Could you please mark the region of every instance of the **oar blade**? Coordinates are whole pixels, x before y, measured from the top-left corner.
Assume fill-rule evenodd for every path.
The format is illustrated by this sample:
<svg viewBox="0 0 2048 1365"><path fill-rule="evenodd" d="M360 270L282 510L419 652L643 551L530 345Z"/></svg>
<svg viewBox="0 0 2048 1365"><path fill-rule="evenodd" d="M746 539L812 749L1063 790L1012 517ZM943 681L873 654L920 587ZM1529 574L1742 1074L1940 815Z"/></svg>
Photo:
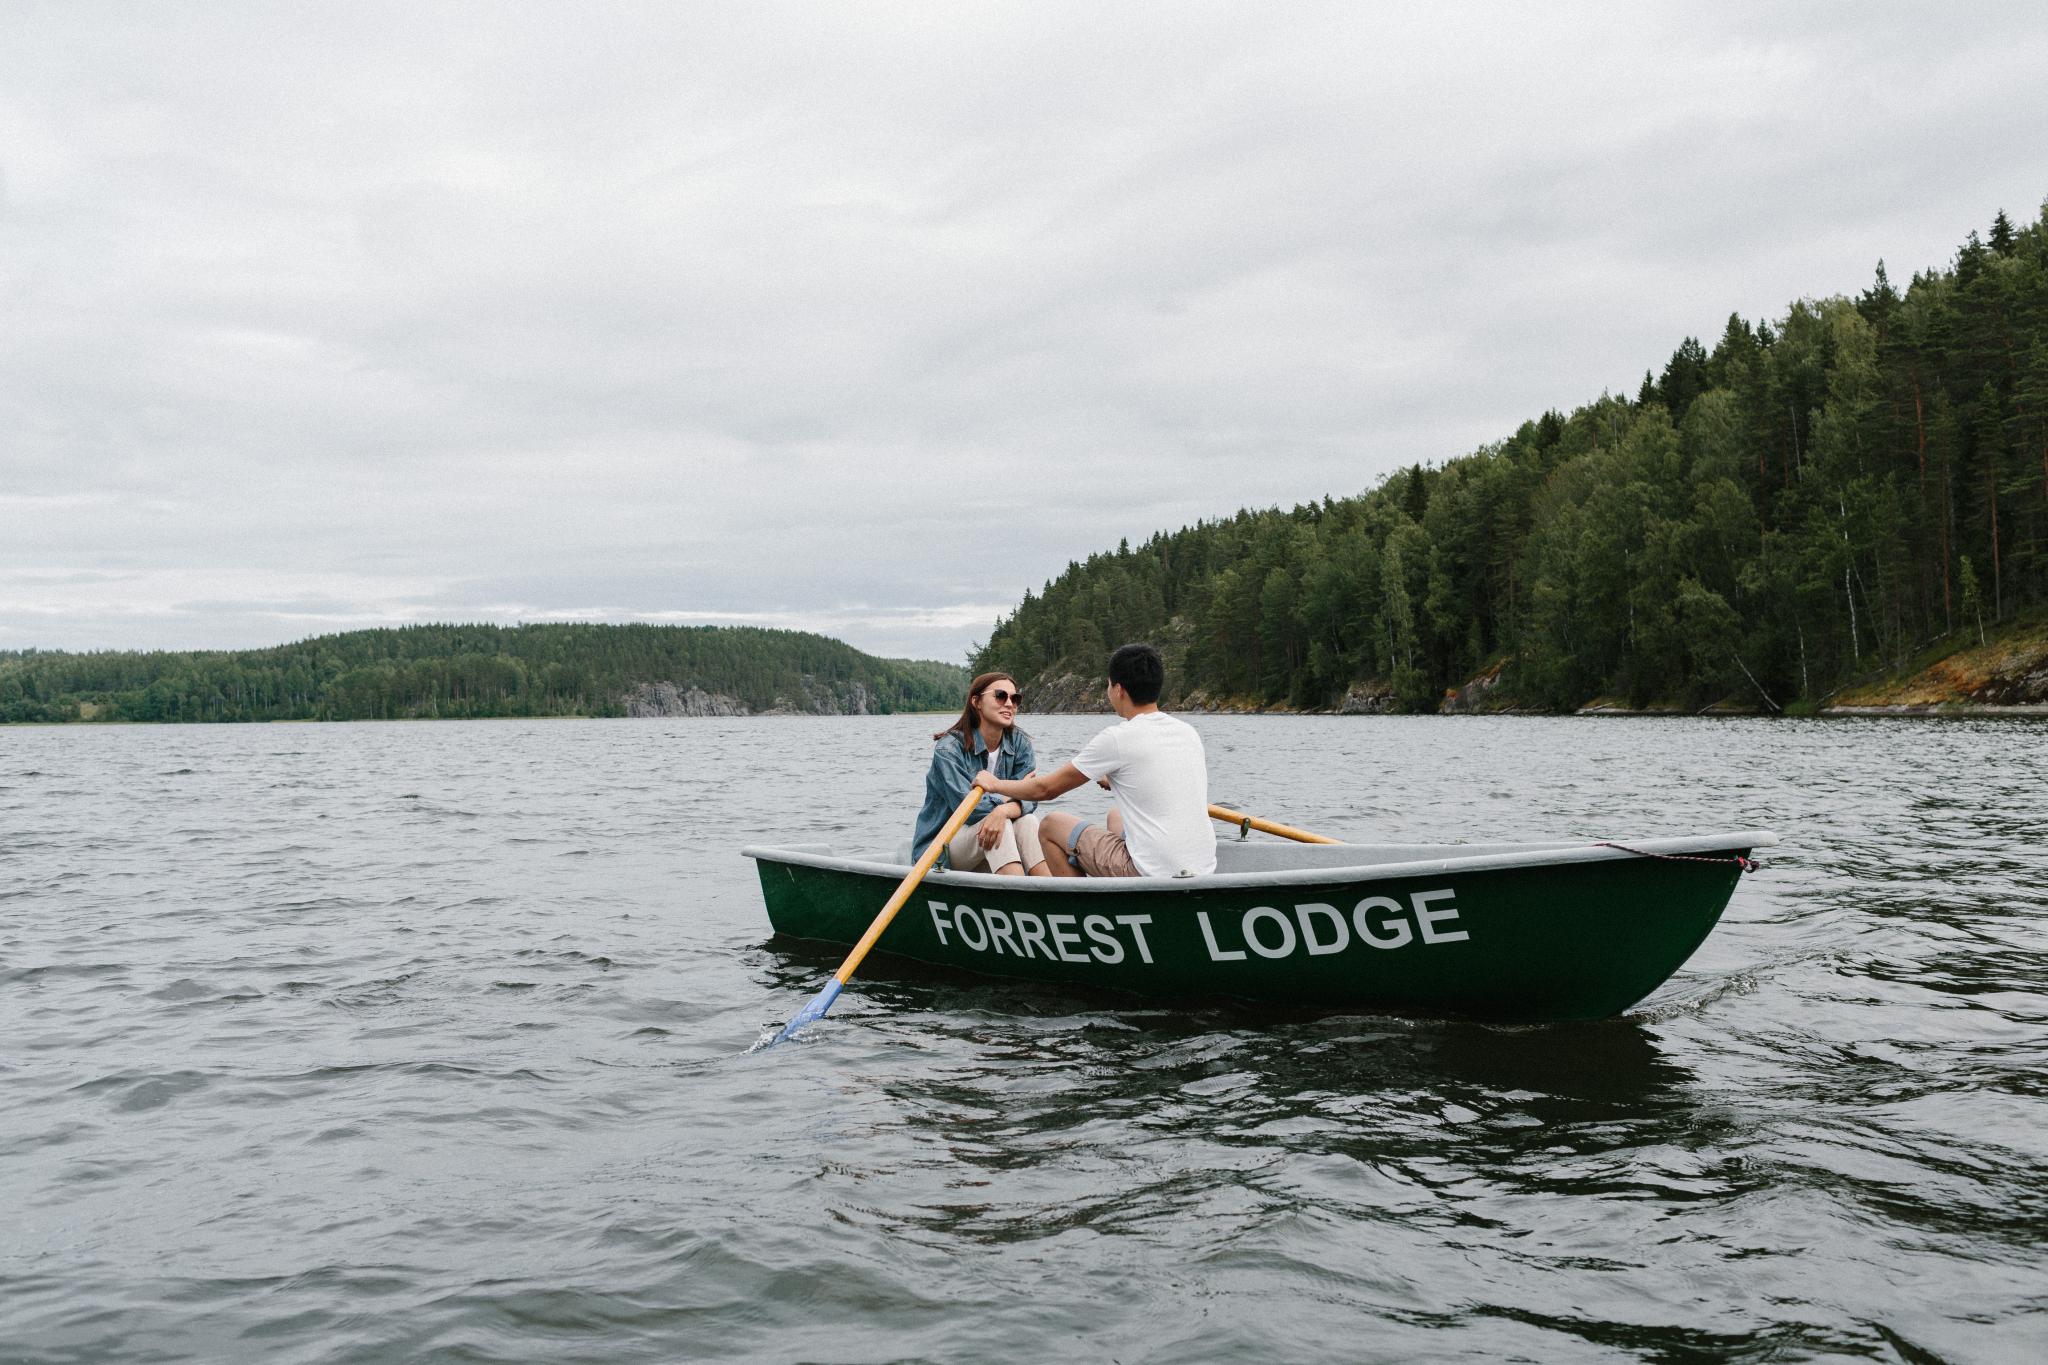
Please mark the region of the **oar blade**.
<svg viewBox="0 0 2048 1365"><path fill-rule="evenodd" d="M792 1037L804 1028L827 1013L842 991L844 983L834 976L768 1043L768 1047L778 1044Z"/></svg>

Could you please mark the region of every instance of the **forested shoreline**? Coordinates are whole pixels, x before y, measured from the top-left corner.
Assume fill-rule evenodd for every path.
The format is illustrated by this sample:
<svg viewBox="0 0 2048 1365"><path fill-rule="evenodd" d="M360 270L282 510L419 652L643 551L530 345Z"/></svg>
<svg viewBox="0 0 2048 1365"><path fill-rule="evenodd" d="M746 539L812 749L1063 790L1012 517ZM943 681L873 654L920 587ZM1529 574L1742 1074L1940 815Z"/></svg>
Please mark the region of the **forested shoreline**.
<svg viewBox="0 0 2048 1365"><path fill-rule="evenodd" d="M188 652L92 652L0 651L0 721L251 721L626 715L632 700L652 693L707 695L733 713L794 712L833 714L951 709L959 704L966 676L957 665L876 658L823 635L748 627L546 624L538 625L427 625L326 635L268 649Z"/></svg>
<svg viewBox="0 0 2048 1365"><path fill-rule="evenodd" d="M1176 661L1171 696L1317 709L1375 688L1395 710L1430 711L1478 677L1492 705L1570 711L1594 699L1694 708L1727 698L1767 711L1812 708L1849 683L1902 669L1943 641L1974 643L2048 602L2048 207L2035 222L2017 229L2001 211L1983 238L1973 231L1949 267L1919 273L1900 291L1879 262L1871 287L1856 297L1798 301L1774 324L1731 317L1711 347L1688 337L1632 398L1605 395L1567 415L1549 411L1504 440L1439 466L1401 470L1362 495L1204 522L1074 563L997 625L973 666L1008 670L1043 694L1061 674L1099 675L1104 651L1130 638L1164 641Z"/></svg>

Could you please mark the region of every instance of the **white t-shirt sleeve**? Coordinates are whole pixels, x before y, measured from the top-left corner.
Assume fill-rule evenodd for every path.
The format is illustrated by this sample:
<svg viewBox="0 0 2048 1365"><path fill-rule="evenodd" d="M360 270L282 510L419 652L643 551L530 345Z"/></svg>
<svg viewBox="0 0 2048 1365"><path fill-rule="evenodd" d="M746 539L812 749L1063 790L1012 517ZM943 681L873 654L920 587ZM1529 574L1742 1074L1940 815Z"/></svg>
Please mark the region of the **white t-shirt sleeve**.
<svg viewBox="0 0 2048 1365"><path fill-rule="evenodd" d="M1122 722L1104 728L1088 741L1071 761L1077 770L1092 781L1113 775L1122 765L1120 738Z"/></svg>

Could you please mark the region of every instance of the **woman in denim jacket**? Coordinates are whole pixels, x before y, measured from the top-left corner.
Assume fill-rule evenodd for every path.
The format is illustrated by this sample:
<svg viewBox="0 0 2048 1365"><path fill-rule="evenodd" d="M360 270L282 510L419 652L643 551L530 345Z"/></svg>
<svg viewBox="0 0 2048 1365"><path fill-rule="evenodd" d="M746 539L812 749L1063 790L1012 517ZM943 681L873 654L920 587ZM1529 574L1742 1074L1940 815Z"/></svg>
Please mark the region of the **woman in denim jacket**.
<svg viewBox="0 0 2048 1365"><path fill-rule="evenodd" d="M1022 698L1015 681L1003 672L988 672L973 679L962 715L951 727L938 733L926 784L926 795L914 829L912 858L919 857L969 791L975 777L985 769L1006 780L1031 775L1037 765L1031 739L1014 723ZM1039 839L1036 803L984 795L969 821L946 847L946 865L961 871L989 871L1004 875L1050 875Z"/></svg>

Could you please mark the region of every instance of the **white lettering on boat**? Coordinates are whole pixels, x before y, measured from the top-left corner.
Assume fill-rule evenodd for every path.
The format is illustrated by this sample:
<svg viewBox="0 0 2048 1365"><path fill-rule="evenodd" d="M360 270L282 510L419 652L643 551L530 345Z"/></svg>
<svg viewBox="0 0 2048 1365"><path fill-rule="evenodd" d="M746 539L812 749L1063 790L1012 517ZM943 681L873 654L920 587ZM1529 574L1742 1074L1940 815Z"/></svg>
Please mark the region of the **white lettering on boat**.
<svg viewBox="0 0 2048 1365"><path fill-rule="evenodd" d="M1131 929L1142 963L1151 964L1154 960L1145 937L1143 926L1151 922L1152 915L1116 915L1116 922Z"/></svg>
<svg viewBox="0 0 2048 1365"><path fill-rule="evenodd" d="M1239 962L1254 954L1268 960L1288 958L1304 947L1310 957L1343 953L1355 939L1363 946L1379 951L1469 941L1471 935L1457 924L1460 915L1451 887L1411 893L1405 902L1387 895L1364 896L1347 916L1335 906L1322 902L1295 903L1291 913L1273 906L1253 906L1237 914L1232 945L1226 947L1209 910L1196 910L1195 918L1211 962ZM955 905L934 898L927 902L935 935L942 946L956 943L965 950L1083 965L1092 961L1115 966L1127 960L1125 929L1141 963L1155 963L1145 931L1152 915L1050 914Z"/></svg>
<svg viewBox="0 0 2048 1365"><path fill-rule="evenodd" d="M1349 932L1342 914L1333 906L1321 903L1307 903L1295 905L1295 913L1301 927L1303 943L1310 955L1325 955L1341 952L1349 943ZM1326 917L1334 931L1334 937L1327 940L1318 939L1314 922L1317 916Z"/></svg>
<svg viewBox="0 0 2048 1365"><path fill-rule="evenodd" d="M1435 928L1439 921L1456 919L1458 912L1454 906L1439 910L1430 909L1428 903L1435 900L1448 900L1453 894L1452 890L1444 890L1415 894L1411 899L1424 943L1441 943L1469 940L1469 934L1461 929L1446 933Z"/></svg>
<svg viewBox="0 0 2048 1365"><path fill-rule="evenodd" d="M1323 903L1298 903L1293 908L1293 919L1273 906L1255 906L1239 914L1234 942L1246 947L1225 947L1208 911L1196 911L1196 920L1212 962L1245 961L1249 951L1267 959L1286 958L1304 945L1311 957L1339 953L1350 946L1354 933L1361 944L1376 950L1393 950L1418 942L1428 945L1468 941L1470 936L1464 929L1442 927L1459 919L1452 888L1412 893L1407 904L1390 896L1368 896L1357 902L1348 919L1337 907Z"/></svg>
<svg viewBox="0 0 2048 1365"><path fill-rule="evenodd" d="M1076 922L1077 916L1064 914L1046 916L1046 922L1054 945L1061 960L1070 963L1085 963L1089 960L1088 955L1080 950L1082 946L1078 934L1071 928Z"/></svg>
<svg viewBox="0 0 2048 1365"><path fill-rule="evenodd" d="M1228 961L1243 960L1247 954L1241 950L1222 950L1218 944L1207 911L1197 911L1197 919L1212 961Z"/></svg>
<svg viewBox="0 0 2048 1365"><path fill-rule="evenodd" d="M1404 908L1398 901L1388 897L1376 896L1362 899L1353 910L1353 919L1361 940L1375 948L1390 949L1402 947L1412 940L1412 932L1406 920L1395 918L1387 921L1387 927L1396 932L1384 935L1368 916L1368 911L1377 910L1388 912L1397 918Z"/></svg>
<svg viewBox="0 0 2048 1365"><path fill-rule="evenodd" d="M927 903L935 935L942 947L955 942L972 951L1027 958L1037 956L1072 964L1088 964L1092 958L1106 965L1121 964L1128 953L1117 926L1127 929L1141 961L1150 965L1154 960L1143 928L1153 920L1149 914L1119 916L1058 914L1042 916L1025 910L1012 911L949 904L932 898Z"/></svg>
<svg viewBox="0 0 2048 1365"><path fill-rule="evenodd" d="M1018 937L1025 947L1024 957L1032 956L1031 948L1034 943L1039 951L1047 960L1054 960L1054 954L1046 945L1044 921L1037 914L1022 910L1012 912L1012 918L1016 925Z"/></svg>
<svg viewBox="0 0 2048 1365"><path fill-rule="evenodd" d="M1115 937L1112 922L1106 917L1099 915L1089 915L1083 921L1083 929L1094 942L1089 951L1098 960L1107 965L1115 965L1123 961L1125 953L1121 942Z"/></svg>
<svg viewBox="0 0 2048 1365"><path fill-rule="evenodd" d="M1248 946L1262 957L1273 959L1290 956L1298 945L1293 923L1278 910L1271 907L1259 906L1246 911L1239 926ZM1280 937L1277 943L1269 946L1257 931L1256 926L1262 923L1271 923L1277 927Z"/></svg>
<svg viewBox="0 0 2048 1365"><path fill-rule="evenodd" d="M987 923L992 946L997 953L1002 953L1002 944L1008 944L1010 954L1014 956L1026 956L1018 948L1012 936L1010 915L1000 909L984 908L983 916Z"/></svg>

